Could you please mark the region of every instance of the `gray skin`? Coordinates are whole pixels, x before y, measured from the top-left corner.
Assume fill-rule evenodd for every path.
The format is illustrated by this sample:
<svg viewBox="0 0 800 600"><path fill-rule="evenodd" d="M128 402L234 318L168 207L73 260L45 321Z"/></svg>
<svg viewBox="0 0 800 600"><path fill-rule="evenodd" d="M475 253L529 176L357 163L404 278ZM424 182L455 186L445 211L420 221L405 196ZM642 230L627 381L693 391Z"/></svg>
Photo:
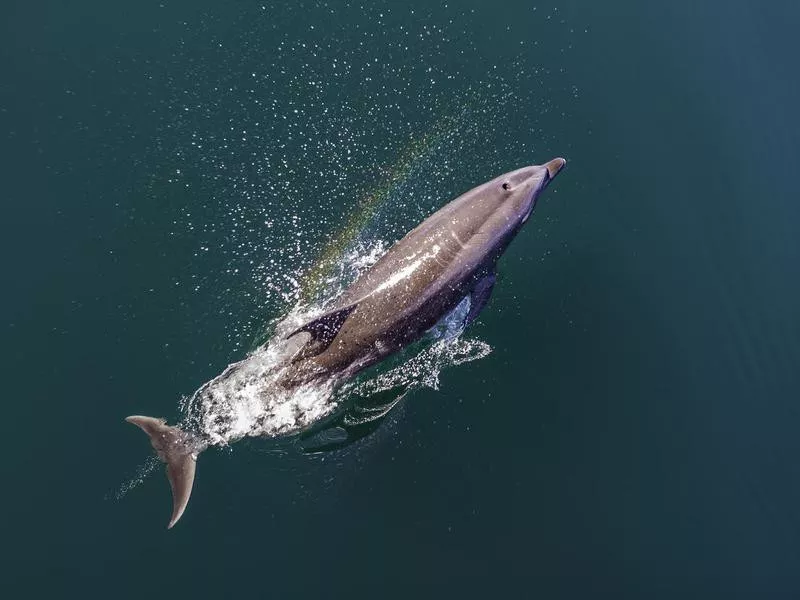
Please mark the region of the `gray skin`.
<svg viewBox="0 0 800 600"><path fill-rule="evenodd" d="M537 197L565 164L564 159L556 158L544 165L525 167L500 176L465 193L429 217L397 243L374 265L346 289L329 312L293 333L308 332L314 334L299 351L281 381L284 386L291 387L321 378L348 378L417 340L475 288L480 279L494 272L496 262L534 209Z"/></svg>
<svg viewBox="0 0 800 600"><path fill-rule="evenodd" d="M278 384L288 389L317 380L344 380L417 340L469 294L476 301L467 320L471 320L484 305L491 291L495 263L533 211L539 195L565 164L565 159L556 158L543 165L528 166L502 175L463 194L429 217L394 245L338 298L332 309L289 335L290 357ZM167 464L167 473L173 493L173 511L168 529L182 516L191 494L197 456L205 447L179 428L152 417L132 416L125 419L146 432L160 459Z"/></svg>

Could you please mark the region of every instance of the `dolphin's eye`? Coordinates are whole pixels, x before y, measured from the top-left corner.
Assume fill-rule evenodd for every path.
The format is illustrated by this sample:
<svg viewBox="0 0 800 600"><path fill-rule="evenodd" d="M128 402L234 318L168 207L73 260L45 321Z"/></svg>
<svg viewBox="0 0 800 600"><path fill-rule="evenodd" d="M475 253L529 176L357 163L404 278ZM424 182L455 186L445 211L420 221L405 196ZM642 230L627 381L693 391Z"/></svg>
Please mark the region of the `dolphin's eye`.
<svg viewBox="0 0 800 600"><path fill-rule="evenodd" d="M505 190L510 190L511 186L510 183L506 182L502 184L502 188Z"/></svg>

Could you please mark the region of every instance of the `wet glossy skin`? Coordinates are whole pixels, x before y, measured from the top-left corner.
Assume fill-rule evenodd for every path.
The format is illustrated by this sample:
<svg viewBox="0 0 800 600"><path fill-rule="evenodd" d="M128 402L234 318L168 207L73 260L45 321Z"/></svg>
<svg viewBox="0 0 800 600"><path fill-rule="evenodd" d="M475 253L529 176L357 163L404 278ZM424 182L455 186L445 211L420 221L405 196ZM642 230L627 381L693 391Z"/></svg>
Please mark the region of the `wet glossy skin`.
<svg viewBox="0 0 800 600"><path fill-rule="evenodd" d="M312 343L299 353L282 382L288 387L323 377L348 377L384 358L416 340L470 292L480 278L494 270L495 263L533 210L538 196L566 162L559 157L544 165L527 167L502 175L463 194L432 215L390 248L386 254L348 288L337 301L331 311L355 306L328 347L316 354ZM311 338L308 333L300 333L306 340Z"/></svg>

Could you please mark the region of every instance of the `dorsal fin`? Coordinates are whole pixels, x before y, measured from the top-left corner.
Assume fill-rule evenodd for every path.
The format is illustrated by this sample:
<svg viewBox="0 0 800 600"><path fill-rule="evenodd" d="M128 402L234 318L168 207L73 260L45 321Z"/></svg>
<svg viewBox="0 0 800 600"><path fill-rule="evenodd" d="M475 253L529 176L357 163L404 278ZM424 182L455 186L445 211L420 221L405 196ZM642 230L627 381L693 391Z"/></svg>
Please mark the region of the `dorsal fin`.
<svg viewBox="0 0 800 600"><path fill-rule="evenodd" d="M295 330L287 336L287 339L301 332L306 332L312 335L311 345L312 343L317 354L329 346L340 330L342 326L351 313L355 310L358 304L353 304L344 308L326 313Z"/></svg>

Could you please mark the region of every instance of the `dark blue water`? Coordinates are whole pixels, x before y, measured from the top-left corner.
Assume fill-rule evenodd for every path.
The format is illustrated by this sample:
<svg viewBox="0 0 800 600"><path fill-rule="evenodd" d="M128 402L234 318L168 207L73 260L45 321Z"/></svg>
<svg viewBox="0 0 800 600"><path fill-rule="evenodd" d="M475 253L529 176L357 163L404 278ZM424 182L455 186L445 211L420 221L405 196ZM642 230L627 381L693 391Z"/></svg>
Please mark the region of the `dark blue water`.
<svg viewBox="0 0 800 600"><path fill-rule="evenodd" d="M0 115L3 167L3 292L3 581L9 597L236 597L486 596L500 594L554 598L797 597L800 593L800 374L800 238L795 173L800 147L797 25L800 7L794 2L599 3L574 0L545 6L517 3L253 3L6 3L2 9ZM309 456L253 440L201 455L193 500L179 525L167 533L168 486L158 470L128 489L149 451L144 436L122 420L131 413L179 418L179 401L249 351L296 300L301 280L324 250L354 239L391 242L457 194L506 170L560 156L570 161L500 265L499 282L488 309L465 336L492 346L489 357L439 371L437 389L416 389L374 435L339 452Z"/></svg>

